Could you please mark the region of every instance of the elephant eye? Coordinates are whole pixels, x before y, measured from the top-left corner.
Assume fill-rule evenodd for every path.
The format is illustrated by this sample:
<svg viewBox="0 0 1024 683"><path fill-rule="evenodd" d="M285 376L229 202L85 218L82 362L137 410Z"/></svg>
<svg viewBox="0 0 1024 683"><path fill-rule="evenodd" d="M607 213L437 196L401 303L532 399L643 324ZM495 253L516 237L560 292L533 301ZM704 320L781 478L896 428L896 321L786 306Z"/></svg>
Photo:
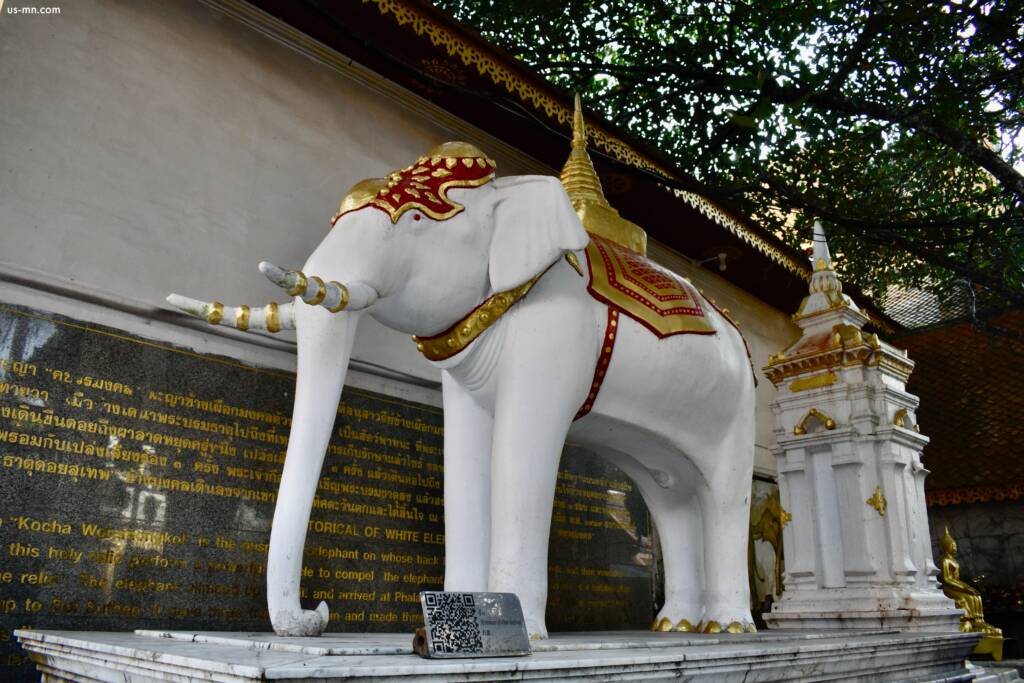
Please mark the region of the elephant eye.
<svg viewBox="0 0 1024 683"><path fill-rule="evenodd" d="M413 215L413 219L414 221L418 221L421 220L421 215L418 213L414 213Z"/></svg>

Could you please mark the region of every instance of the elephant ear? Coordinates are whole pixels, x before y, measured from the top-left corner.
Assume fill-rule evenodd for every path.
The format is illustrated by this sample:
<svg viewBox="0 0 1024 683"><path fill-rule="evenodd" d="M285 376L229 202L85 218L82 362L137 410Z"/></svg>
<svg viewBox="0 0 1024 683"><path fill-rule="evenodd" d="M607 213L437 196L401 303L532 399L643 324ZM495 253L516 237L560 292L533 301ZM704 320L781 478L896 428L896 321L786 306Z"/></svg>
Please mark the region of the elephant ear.
<svg viewBox="0 0 1024 683"><path fill-rule="evenodd" d="M494 224L489 259L489 274L493 291L500 292L519 286L537 275L567 252L585 249L589 239L559 180L549 176L513 176L494 180L496 199L493 218Z"/></svg>

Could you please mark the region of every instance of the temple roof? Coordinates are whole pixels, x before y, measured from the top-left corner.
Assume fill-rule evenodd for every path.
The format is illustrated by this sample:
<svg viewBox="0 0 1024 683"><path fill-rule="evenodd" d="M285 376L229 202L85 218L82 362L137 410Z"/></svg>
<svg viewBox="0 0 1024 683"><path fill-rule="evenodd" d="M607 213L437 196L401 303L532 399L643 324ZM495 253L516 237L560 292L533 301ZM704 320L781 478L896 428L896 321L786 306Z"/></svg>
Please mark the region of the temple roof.
<svg viewBox="0 0 1024 683"><path fill-rule="evenodd" d="M553 169L561 168L574 114L572 98L525 65L423 0L325 0L315 3L296 3L289 0L218 0L247 23L272 35L282 33L270 23L281 20L289 27L288 40L305 40L304 51L324 56L326 45L529 155ZM692 178L662 153L644 145L597 116L588 115L588 133L595 172L623 218L641 226L654 239L697 261L727 253L730 266L721 276L783 311L793 311L804 294L812 272L803 254L735 212L692 191L667 188L657 180L659 175L672 179L675 185L698 187ZM848 285L848 293L869 312L872 323L881 330L893 329L893 323L866 297Z"/></svg>
<svg viewBox="0 0 1024 683"><path fill-rule="evenodd" d="M925 482L929 506L992 500L1014 500L1024 498L1024 459L1019 456L1020 445L1024 440L1024 362L1024 311L1013 311L994 318L988 322L1021 336L1015 338L979 330L971 322L959 322L931 328L894 340L893 344L908 351L916 366L906 388L922 400L916 415L922 431L932 439L923 454L924 465L932 472Z"/></svg>

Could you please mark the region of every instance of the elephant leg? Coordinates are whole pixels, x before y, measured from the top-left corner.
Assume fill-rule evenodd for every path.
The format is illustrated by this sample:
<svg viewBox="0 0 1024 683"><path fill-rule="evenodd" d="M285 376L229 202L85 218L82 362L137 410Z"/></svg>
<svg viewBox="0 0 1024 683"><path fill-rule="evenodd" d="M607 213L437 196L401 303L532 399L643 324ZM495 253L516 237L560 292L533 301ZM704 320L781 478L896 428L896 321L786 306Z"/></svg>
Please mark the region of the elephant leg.
<svg viewBox="0 0 1024 683"><path fill-rule="evenodd" d="M683 477L679 476L665 486L660 485L650 471L631 458L615 458L614 463L627 474L638 488L650 513L659 536L664 574L665 603L653 621L653 626L660 628L677 628L684 619L695 627L701 622L703 610L703 533L697 496L691 487L682 486Z"/></svg>
<svg viewBox="0 0 1024 683"><path fill-rule="evenodd" d="M493 417L488 411L478 405L464 388L446 371L442 373L444 413L444 494L445 518L445 591L484 592L488 585L491 523L491 470L490 466Z"/></svg>
<svg viewBox="0 0 1024 683"><path fill-rule="evenodd" d="M323 309L302 305L296 308L298 352L296 385L293 418L271 532L267 572L268 609L274 630L278 635L297 636L319 635L326 627L329 615L327 605L322 601L316 611L302 611L299 600L300 579L307 528L325 454L335 420L355 332L357 314L334 315Z"/></svg>
<svg viewBox="0 0 1024 683"><path fill-rule="evenodd" d="M663 489L653 484L659 490L648 493L640 487L658 532L663 560L665 601L654 622L657 627L661 628L665 619L674 628L680 627L685 619L695 628L703 618L703 556L704 549L702 523L697 496L671 489Z"/></svg>
<svg viewBox="0 0 1024 683"><path fill-rule="evenodd" d="M516 593L521 602L530 638L546 638L545 614L548 577L548 545L558 467L566 435L579 402L568 381L550 381L546 378L565 377L552 369L550 374L520 370L517 377L504 377L497 397L492 455L491 499L492 503L489 591Z"/></svg>
<svg viewBox="0 0 1024 683"><path fill-rule="evenodd" d="M753 624L750 611L750 591L748 577L748 546L750 490L753 466L752 460L747 453L752 450L750 435L730 434L723 439L722 447L705 454L711 470L698 488L704 534L705 612L705 625L715 621L724 629L735 621L745 627Z"/></svg>

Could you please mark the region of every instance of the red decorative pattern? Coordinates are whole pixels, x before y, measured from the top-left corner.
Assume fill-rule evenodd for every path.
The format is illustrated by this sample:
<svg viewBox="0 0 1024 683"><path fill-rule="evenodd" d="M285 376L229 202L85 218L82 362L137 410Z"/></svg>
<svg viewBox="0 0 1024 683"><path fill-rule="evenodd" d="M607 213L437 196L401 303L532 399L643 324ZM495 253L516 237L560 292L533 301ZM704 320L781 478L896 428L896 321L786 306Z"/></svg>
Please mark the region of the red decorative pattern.
<svg viewBox="0 0 1024 683"><path fill-rule="evenodd" d="M591 387L587 397L573 420L578 420L590 412L598 395L607 371L614 348L618 330L618 321L619 313L616 308L609 306L605 334L595 371Z"/></svg>
<svg viewBox="0 0 1024 683"><path fill-rule="evenodd" d="M591 241L586 250L590 279L588 290L594 298L618 309L646 327L660 338L683 333L712 334L716 331L706 317L698 294L687 281L639 254L599 236L591 235Z"/></svg>
<svg viewBox="0 0 1024 683"><path fill-rule="evenodd" d="M480 186L491 180L495 171L495 161L484 157L471 157L436 156L419 158L414 164L399 171L392 172L383 182L375 197L336 215L334 222L346 213L371 206L387 213L394 224L407 210L418 209L434 220L446 220L463 211L465 207L449 199L446 192L453 187L467 188Z"/></svg>

